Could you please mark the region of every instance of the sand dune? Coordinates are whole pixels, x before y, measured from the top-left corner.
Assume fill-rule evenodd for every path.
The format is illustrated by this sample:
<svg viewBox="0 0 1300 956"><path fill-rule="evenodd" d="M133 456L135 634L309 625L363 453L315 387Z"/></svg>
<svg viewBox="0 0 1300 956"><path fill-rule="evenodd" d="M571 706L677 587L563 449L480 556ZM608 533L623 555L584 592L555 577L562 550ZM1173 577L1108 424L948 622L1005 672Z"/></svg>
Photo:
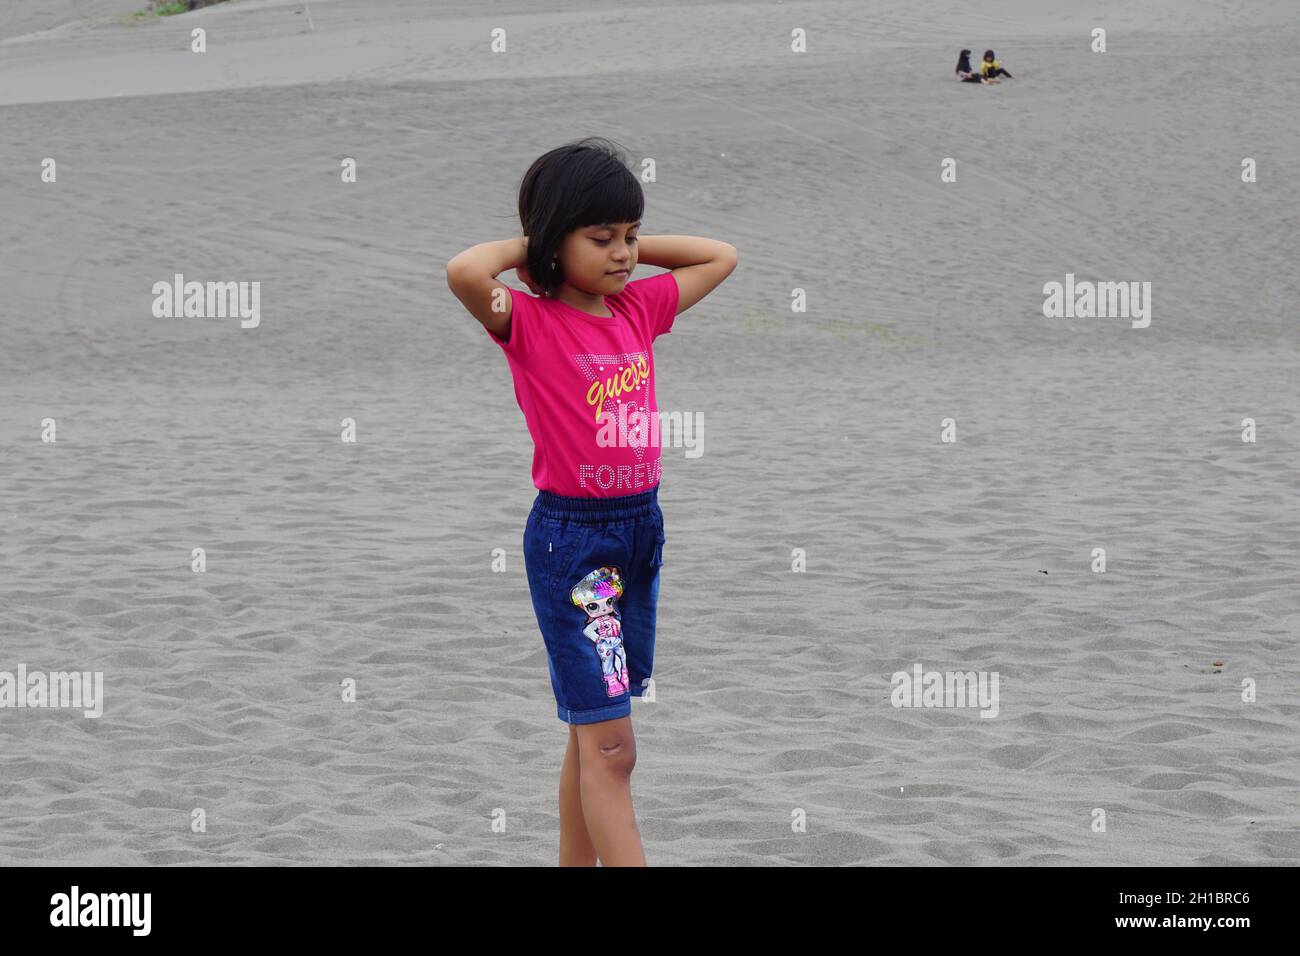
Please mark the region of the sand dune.
<svg viewBox="0 0 1300 956"><path fill-rule="evenodd" d="M705 414L705 455L664 450L666 535L654 703L637 702L636 806L649 862L660 865L1294 865L1300 860L1297 450L1297 282L1291 243L1297 199L1293 4L1156 1L1097 17L1063 0L945 4L925 15L885 2L696 3L688 6L321 0L245 0L159 21L130 22L136 3L18 0L0 13L0 648L0 669L103 671L104 714L0 708L0 864L553 864L558 830L554 791L563 745L521 562L531 449L502 356L444 287L441 265L466 245L515 234L514 189L531 159L562 141L602 133L657 161L644 230L720 237L741 249L741 268L657 343L660 406ZM153 318L150 287L175 275L261 282L262 320ZM1042 287L1065 278L1153 283L1151 325L1135 330L1126 318L1044 318ZM891 706L890 675L924 669L999 673L1000 713ZM995 47L1017 79L986 89L953 82L960 46ZM209 53L186 52L194 24L207 30ZM492 27L507 28L508 53L487 52ZM789 52L791 28L808 30L808 54ZM357 184L339 182L342 158L358 160ZM1087 47L1096 25L1109 29L1105 55ZM1240 182L1242 157L1257 159L1258 183ZM358 443L339 441L342 419L356 419ZM958 160L957 182L939 181L943 158ZM808 312L790 312L793 288L807 290ZM956 420L957 443L940 443L942 419ZM57 183L40 181L43 158L57 160ZM192 548L206 549L207 572L190 571ZM807 573L790 572L793 548L807 552Z"/></svg>

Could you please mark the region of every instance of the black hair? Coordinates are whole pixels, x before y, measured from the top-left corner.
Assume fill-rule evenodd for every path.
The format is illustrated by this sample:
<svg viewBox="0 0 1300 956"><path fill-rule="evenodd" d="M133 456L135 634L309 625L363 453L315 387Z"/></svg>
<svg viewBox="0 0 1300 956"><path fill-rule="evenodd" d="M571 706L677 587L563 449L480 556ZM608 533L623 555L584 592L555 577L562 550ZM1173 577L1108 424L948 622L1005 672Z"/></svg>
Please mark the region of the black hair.
<svg viewBox="0 0 1300 956"><path fill-rule="evenodd" d="M576 228L618 222L635 222L643 217L644 194L637 178L628 167L617 145L602 137L588 137L551 150L535 160L523 177L519 188L518 207L521 226L528 239L526 266L535 283L549 297L565 279L562 265L557 258L559 249L566 236Z"/></svg>
<svg viewBox="0 0 1300 956"><path fill-rule="evenodd" d="M985 51L984 59L995 59L995 55L993 50L990 49Z"/></svg>

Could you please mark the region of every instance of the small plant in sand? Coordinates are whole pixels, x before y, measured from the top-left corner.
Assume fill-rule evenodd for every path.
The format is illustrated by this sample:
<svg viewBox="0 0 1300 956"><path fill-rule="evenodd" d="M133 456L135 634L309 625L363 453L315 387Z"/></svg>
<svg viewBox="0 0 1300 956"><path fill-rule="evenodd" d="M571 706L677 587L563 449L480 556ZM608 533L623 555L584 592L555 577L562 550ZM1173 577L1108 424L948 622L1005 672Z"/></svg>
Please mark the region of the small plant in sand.
<svg viewBox="0 0 1300 956"><path fill-rule="evenodd" d="M152 3L144 10L136 12L135 16L141 18L148 18L172 15L187 12L189 8L187 3L182 0L178 0L178 2Z"/></svg>
<svg viewBox="0 0 1300 956"><path fill-rule="evenodd" d="M160 0L151 0L147 8L134 14L139 18L149 18L173 15L187 12L220 2L225 2L225 0L171 0L171 2L160 2Z"/></svg>

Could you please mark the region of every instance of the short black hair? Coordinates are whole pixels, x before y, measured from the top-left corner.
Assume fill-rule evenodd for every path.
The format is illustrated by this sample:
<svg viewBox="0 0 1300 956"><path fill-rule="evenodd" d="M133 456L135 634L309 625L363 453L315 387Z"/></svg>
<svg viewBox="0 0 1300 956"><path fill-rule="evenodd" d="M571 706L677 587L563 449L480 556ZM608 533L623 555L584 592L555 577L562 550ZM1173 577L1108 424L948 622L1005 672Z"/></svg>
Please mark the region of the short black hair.
<svg viewBox="0 0 1300 956"><path fill-rule="evenodd" d="M518 209L523 234L528 236L526 266L532 278L545 295L550 296L564 280L563 267L555 258L565 237L576 228L615 222L634 222L641 219L644 211L644 194L639 182L627 165L618 146L603 137L588 137L551 150L535 160L523 177L519 188Z"/></svg>

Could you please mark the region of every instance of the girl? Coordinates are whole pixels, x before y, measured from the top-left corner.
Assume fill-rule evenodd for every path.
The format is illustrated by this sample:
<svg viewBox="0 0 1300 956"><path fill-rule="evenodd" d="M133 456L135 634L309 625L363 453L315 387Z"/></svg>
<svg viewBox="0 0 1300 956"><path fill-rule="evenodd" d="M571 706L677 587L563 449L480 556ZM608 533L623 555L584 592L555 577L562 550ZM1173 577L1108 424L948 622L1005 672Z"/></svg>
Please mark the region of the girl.
<svg viewBox="0 0 1300 956"><path fill-rule="evenodd" d="M995 57L994 51L990 49L985 52L981 66L981 75L988 80L994 80L1001 76L1005 76L1008 78L1013 78L1011 74L1002 67Z"/></svg>
<svg viewBox="0 0 1300 956"><path fill-rule="evenodd" d="M726 242L683 236L639 236L645 200L639 183L611 142L592 137L551 150L535 161L522 179L517 202L523 237L476 245L452 258L446 269L449 288L507 356L516 398L535 446L531 476L538 491L524 529L523 554L533 606L544 641L558 717L570 726L559 786L560 865L646 865L629 788L636 753L630 718L632 696L643 696L651 678L664 525L657 497L660 465L652 342L672 328L674 318L715 289L737 266L738 252ZM512 267L533 295L506 287L495 277ZM671 270L631 282L638 261Z"/></svg>
<svg viewBox="0 0 1300 956"><path fill-rule="evenodd" d="M961 49L959 56L959 60L955 70L958 79L964 82L977 83L983 84L987 82L981 76L975 75L971 67L970 60L970 54L972 52L968 49Z"/></svg>

